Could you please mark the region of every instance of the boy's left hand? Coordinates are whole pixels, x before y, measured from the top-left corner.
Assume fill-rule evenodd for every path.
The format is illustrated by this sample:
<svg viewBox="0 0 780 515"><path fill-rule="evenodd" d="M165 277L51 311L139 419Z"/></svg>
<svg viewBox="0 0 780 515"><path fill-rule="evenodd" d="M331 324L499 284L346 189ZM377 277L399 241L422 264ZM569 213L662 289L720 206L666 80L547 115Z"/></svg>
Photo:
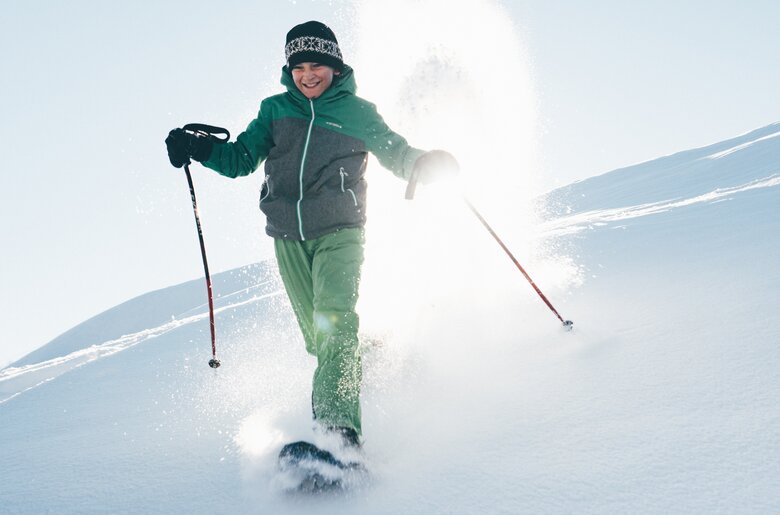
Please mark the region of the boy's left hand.
<svg viewBox="0 0 780 515"><path fill-rule="evenodd" d="M413 172L417 180L423 184L427 184L444 180L451 180L458 176L460 168L458 163L454 156L448 152L443 150L432 150L419 157L415 163Z"/></svg>
<svg viewBox="0 0 780 515"><path fill-rule="evenodd" d="M190 157L200 162L207 160L210 156L212 151L213 143L212 138L198 136L181 128L177 128L170 131L168 136L165 141L170 162L174 167L179 168L189 163Z"/></svg>

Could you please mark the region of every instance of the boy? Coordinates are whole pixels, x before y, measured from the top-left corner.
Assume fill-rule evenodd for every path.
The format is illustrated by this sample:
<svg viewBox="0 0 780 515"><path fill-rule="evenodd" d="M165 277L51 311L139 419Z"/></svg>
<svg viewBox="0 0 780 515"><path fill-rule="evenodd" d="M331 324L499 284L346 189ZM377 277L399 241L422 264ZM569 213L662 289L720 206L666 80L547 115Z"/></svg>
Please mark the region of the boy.
<svg viewBox="0 0 780 515"><path fill-rule="evenodd" d="M189 157L229 178L251 174L265 159L265 180L261 191L260 208L267 217L266 233L273 238L280 273L306 343L306 350L319 360L313 379L312 407L315 420L324 430L339 434L345 445L359 448L361 432L359 397L362 372L358 338L358 316L355 310L363 255L366 194L365 171L368 151L374 154L382 165L403 179L430 183L434 178L457 175L458 163L445 151L424 152L410 146L404 138L389 129L372 104L354 95L356 87L352 69L344 64L335 34L321 22L311 21L292 28L286 36L286 60L281 81L288 91L262 100L258 116L233 143L218 143L175 128L165 140L172 165L180 168Z"/></svg>

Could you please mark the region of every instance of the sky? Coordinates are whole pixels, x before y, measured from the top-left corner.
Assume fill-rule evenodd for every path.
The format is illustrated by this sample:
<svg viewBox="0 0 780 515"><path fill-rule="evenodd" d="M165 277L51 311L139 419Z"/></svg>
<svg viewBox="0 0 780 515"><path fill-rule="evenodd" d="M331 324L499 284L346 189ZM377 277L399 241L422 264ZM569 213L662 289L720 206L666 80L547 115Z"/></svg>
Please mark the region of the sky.
<svg viewBox="0 0 780 515"><path fill-rule="evenodd" d="M227 127L236 135L254 116L260 99L277 92L284 37L291 26L310 19L323 20L335 29L346 57L361 55L358 82L376 83L394 72L372 62L357 45L362 9L369 9L373 2L287 0L274 2L202 1L133 2L75 0L68 2L10 0L0 19L0 98L2 154L0 209L4 240L0 261L2 343L0 347L0 366L13 361L88 318L137 295L201 276L202 268L185 178L168 164L163 142L168 130L193 120ZM436 7L446 8L450 20L469 4L509 19L527 62L521 69L533 86L538 166L516 172L533 176L539 192L642 161L721 140L780 120L780 69L776 66L780 37L775 28L780 8L775 2L657 2L641 4L618 2L475 1L455 4L433 0L399 3L399 20L416 16L432 27L448 18L435 16ZM271 257L271 246L256 206L261 173L237 182L193 169L212 273ZM465 41L473 41L475 68L484 59L515 55L502 44L493 44L478 25L460 30ZM510 101L517 93L517 62L511 58L481 74ZM396 38L415 39L415 32L388 25L374 43L408 51ZM507 115L506 130L509 135L521 122Z"/></svg>

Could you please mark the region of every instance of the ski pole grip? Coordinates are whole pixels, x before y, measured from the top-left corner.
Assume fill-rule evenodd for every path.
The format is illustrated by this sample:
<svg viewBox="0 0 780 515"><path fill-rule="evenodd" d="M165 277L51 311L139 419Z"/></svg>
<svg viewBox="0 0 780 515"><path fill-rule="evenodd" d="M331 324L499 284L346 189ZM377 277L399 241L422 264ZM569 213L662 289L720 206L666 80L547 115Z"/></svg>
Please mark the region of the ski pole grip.
<svg viewBox="0 0 780 515"><path fill-rule="evenodd" d="M228 130L224 128L198 123L191 123L184 126L182 130L201 136L211 138L219 142L227 142L230 138L230 134Z"/></svg>
<svg viewBox="0 0 780 515"><path fill-rule="evenodd" d="M418 172L416 167L412 172L407 185L405 193L405 200L413 200L415 193L418 176Z"/></svg>

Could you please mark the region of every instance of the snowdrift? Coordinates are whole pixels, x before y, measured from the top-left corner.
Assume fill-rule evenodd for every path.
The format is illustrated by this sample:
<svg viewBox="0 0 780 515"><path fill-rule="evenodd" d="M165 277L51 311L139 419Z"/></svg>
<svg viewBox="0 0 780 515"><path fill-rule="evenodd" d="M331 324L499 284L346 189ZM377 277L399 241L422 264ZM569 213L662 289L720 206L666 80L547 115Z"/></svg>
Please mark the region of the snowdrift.
<svg viewBox="0 0 780 515"><path fill-rule="evenodd" d="M208 369L210 346L203 279L143 295L85 322L0 372L0 507L7 513L238 513L321 512L325 513L716 512L780 512L780 404L780 332L776 310L780 278L780 123L726 141L621 169L555 190L538 201L545 216L536 236L547 255L576 266L578 277L567 289L554 286L554 269L535 277L562 313L575 321L575 331L567 334L507 261L505 282L483 281L481 294L442 297L421 287L419 293L430 305L417 324L401 335L365 335L365 450L373 476L372 484L344 495L317 499L292 498L281 493L275 481L274 454L288 440L311 437L308 401L313 358L306 356L273 264L261 263L215 276L220 370Z"/></svg>

